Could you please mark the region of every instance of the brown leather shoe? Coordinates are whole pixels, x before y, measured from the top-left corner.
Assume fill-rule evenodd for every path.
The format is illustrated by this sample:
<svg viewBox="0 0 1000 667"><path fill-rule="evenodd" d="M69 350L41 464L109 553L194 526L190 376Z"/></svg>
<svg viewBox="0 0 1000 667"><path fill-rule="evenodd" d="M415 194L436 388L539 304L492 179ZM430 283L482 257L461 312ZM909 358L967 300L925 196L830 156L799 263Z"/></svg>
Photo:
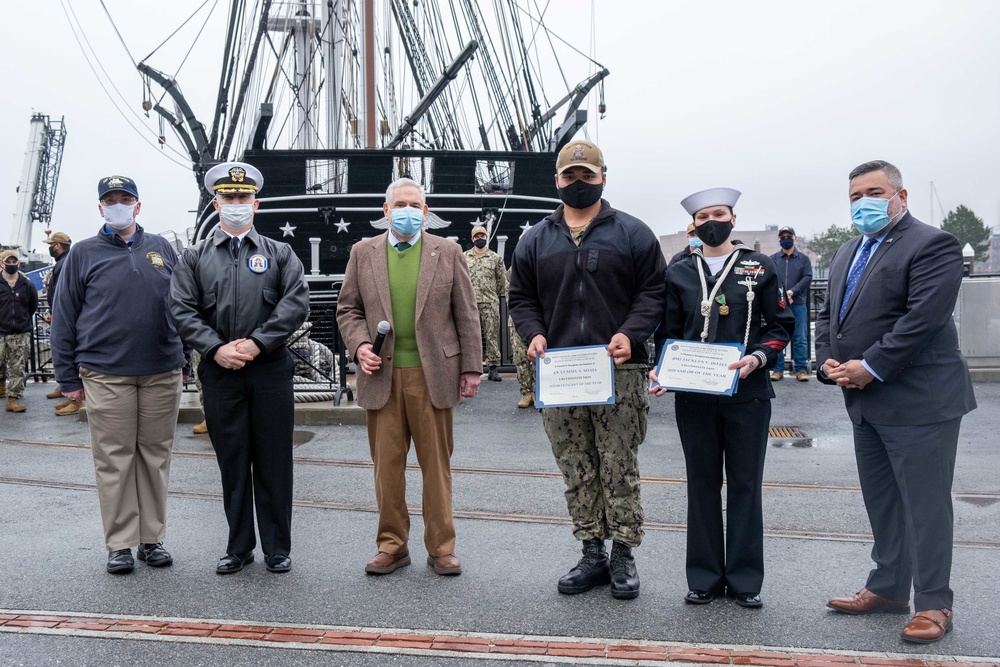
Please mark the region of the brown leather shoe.
<svg viewBox="0 0 1000 667"><path fill-rule="evenodd" d="M55 409L55 414L59 416L77 415L84 403L71 399L64 407Z"/></svg>
<svg viewBox="0 0 1000 667"><path fill-rule="evenodd" d="M208 432L207 421L203 421L193 427L192 432L195 434L207 434Z"/></svg>
<svg viewBox="0 0 1000 667"><path fill-rule="evenodd" d="M5 411L10 412L18 413L22 413L26 411L26 407L17 399L19 398L8 397L6 402Z"/></svg>
<svg viewBox="0 0 1000 667"><path fill-rule="evenodd" d="M770 378L772 382L782 381L783 377L783 372L773 371L770 374Z"/></svg>
<svg viewBox="0 0 1000 667"><path fill-rule="evenodd" d="M61 386L57 385L53 390L46 394L46 399L57 399L62 397Z"/></svg>
<svg viewBox="0 0 1000 667"><path fill-rule="evenodd" d="M369 574L389 574L402 567L409 565L411 561L407 550L394 554L381 551L366 564L365 572Z"/></svg>
<svg viewBox="0 0 1000 667"><path fill-rule="evenodd" d="M953 629L953 612L949 609L941 609L939 610L930 610L917 612L904 628L901 634L902 639L909 642L924 644L936 642Z"/></svg>
<svg viewBox="0 0 1000 667"><path fill-rule="evenodd" d="M462 571L460 559L453 553L436 557L428 555L427 564L433 569L436 574L445 576L450 575L460 575Z"/></svg>
<svg viewBox="0 0 1000 667"><path fill-rule="evenodd" d="M796 379L801 382L805 382L809 381L810 377L809 373L805 371L799 371L795 373Z"/></svg>
<svg viewBox="0 0 1000 667"><path fill-rule="evenodd" d="M58 403L54 405L54 409L58 411L59 410L64 408L68 406L72 403L72 399L68 399L66 400Z"/></svg>
<svg viewBox="0 0 1000 667"><path fill-rule="evenodd" d="M905 614L909 613L909 601L897 601L881 597L865 588L863 588L853 596L833 598L828 601L827 606L839 612L854 615L863 615L873 613L886 613Z"/></svg>
<svg viewBox="0 0 1000 667"><path fill-rule="evenodd" d="M517 408L528 408L532 406L534 402L532 394L523 394L517 404Z"/></svg>

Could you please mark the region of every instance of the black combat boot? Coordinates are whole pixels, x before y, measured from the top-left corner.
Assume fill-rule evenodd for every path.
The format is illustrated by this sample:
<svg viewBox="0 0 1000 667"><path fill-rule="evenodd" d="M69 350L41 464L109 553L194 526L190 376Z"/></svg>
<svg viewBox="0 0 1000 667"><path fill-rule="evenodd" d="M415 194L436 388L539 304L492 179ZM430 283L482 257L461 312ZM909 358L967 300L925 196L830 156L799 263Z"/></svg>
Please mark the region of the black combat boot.
<svg viewBox="0 0 1000 667"><path fill-rule="evenodd" d="M502 378L498 371L496 366L489 366L488 375L488 381L501 382Z"/></svg>
<svg viewBox="0 0 1000 667"><path fill-rule="evenodd" d="M613 545L611 557L611 596L617 599L632 599L639 596L640 582L631 548L616 541Z"/></svg>
<svg viewBox="0 0 1000 667"><path fill-rule="evenodd" d="M559 579L557 587L559 592L563 594L576 594L586 592L596 586L607 585L611 580L608 556L602 539L589 539L583 541L582 551L583 555L578 564L565 575Z"/></svg>

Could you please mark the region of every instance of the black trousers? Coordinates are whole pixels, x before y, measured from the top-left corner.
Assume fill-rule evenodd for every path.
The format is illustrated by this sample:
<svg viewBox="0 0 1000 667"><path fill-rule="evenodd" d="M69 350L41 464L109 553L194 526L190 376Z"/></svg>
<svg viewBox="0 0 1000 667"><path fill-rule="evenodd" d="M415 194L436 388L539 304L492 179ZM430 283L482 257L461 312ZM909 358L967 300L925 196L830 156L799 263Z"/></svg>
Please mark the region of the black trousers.
<svg viewBox="0 0 1000 667"><path fill-rule="evenodd" d="M875 425L864 420L854 427L855 448L861 486L874 537L874 544L871 556L876 565L870 573L866 587L874 593L893 600L909 600L912 583L915 611L952 608L953 594L950 584L953 541L953 512L951 491L961 417L940 423L903 426Z"/></svg>
<svg viewBox="0 0 1000 667"><path fill-rule="evenodd" d="M204 359L197 369L203 386L206 421L221 473L224 506L229 526L227 553L245 553L255 549L254 512L255 505L261 545L266 555L289 554L293 483L292 444L294 421L293 376L294 363L288 351L283 348L269 355L261 355L239 370L226 369Z"/></svg>
<svg viewBox="0 0 1000 667"><path fill-rule="evenodd" d="M762 480L771 410L770 400L754 400L739 403L723 402L712 396L678 392L675 399L676 420L685 457L688 483L687 550L686 569L689 588L723 594L727 588L732 593L760 593L764 573L763 552ZM723 470L726 482L726 521L724 529L722 512Z"/></svg>

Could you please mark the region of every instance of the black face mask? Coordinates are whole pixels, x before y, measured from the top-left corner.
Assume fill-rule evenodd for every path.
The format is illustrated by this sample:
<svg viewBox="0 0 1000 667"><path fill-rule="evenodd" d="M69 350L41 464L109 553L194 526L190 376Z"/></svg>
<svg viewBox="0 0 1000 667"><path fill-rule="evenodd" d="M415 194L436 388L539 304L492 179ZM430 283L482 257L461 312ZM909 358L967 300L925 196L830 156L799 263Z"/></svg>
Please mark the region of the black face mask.
<svg viewBox="0 0 1000 667"><path fill-rule="evenodd" d="M479 238L481 239L478 239L474 240L473 245L477 248L481 249L486 247L488 243L486 239Z"/></svg>
<svg viewBox="0 0 1000 667"><path fill-rule="evenodd" d="M59 256L54 246L50 246L48 251L51 257L55 258Z"/></svg>
<svg viewBox="0 0 1000 667"><path fill-rule="evenodd" d="M588 183L582 180L578 180L563 188L557 188L559 197L564 204L568 207L576 209L585 209L598 202L601 198L603 191L604 183Z"/></svg>
<svg viewBox="0 0 1000 667"><path fill-rule="evenodd" d="M19 269L19 265L12 265L4 264L4 271L9 274L13 275L18 273Z"/></svg>
<svg viewBox="0 0 1000 667"><path fill-rule="evenodd" d="M728 221L723 221L711 220L703 223L695 228L695 232L705 245L712 247L718 247L727 241L733 229L732 220Z"/></svg>

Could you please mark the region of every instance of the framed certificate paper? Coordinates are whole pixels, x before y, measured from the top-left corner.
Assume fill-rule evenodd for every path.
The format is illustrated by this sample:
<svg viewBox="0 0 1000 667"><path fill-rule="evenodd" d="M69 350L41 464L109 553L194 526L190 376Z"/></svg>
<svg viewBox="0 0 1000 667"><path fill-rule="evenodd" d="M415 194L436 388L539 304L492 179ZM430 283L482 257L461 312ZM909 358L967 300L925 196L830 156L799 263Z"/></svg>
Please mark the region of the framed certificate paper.
<svg viewBox="0 0 1000 667"><path fill-rule="evenodd" d="M739 370L729 370L728 366L742 358L745 349L743 345L738 343L705 343L670 339L665 342L656 370L659 385L669 390L696 392L723 395L732 395L738 386Z"/></svg>
<svg viewBox="0 0 1000 667"><path fill-rule="evenodd" d="M609 404L614 404L614 364L606 346L594 346L547 349L544 358L536 360L536 386L535 405L540 408Z"/></svg>

